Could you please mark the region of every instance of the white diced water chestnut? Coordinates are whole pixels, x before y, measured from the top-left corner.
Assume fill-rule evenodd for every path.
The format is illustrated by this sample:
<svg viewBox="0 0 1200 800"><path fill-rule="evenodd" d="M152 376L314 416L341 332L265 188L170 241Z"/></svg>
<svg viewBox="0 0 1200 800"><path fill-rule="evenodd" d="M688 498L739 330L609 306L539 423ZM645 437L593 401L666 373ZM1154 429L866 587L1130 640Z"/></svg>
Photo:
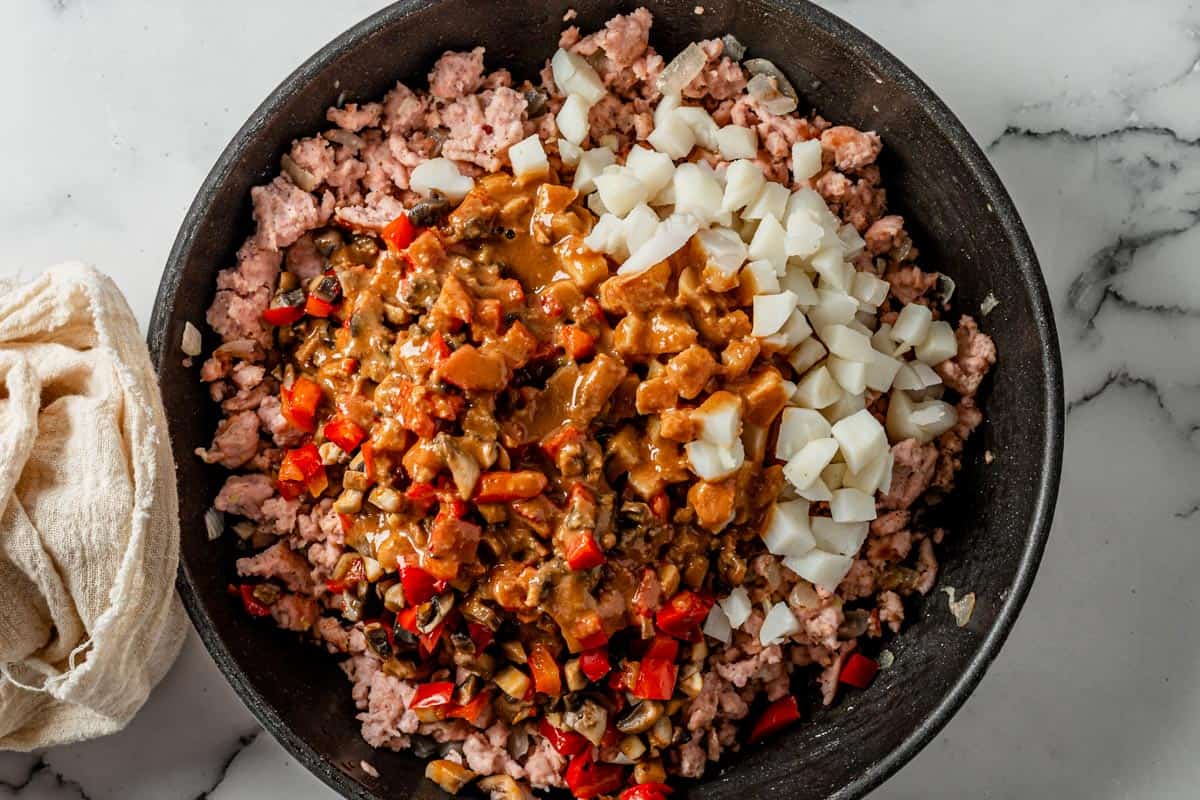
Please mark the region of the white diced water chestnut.
<svg viewBox="0 0 1200 800"><path fill-rule="evenodd" d="M837 356L831 356L826 363L830 373L845 392L854 395L862 394L866 388L866 365L861 362L847 360Z"/></svg>
<svg viewBox="0 0 1200 800"><path fill-rule="evenodd" d="M903 365L901 361L875 350L871 360L867 364L866 384L869 389L880 392L886 392L890 389L899 370Z"/></svg>
<svg viewBox="0 0 1200 800"><path fill-rule="evenodd" d="M706 481L718 481L733 475L744 464L744 448L739 438L732 447L722 447L707 441L699 440L688 443L685 447L691 469L697 476Z"/></svg>
<svg viewBox="0 0 1200 800"><path fill-rule="evenodd" d="M422 163L413 170L410 176L410 185L412 190L423 196L429 196L433 191L437 191L450 200L456 202L462 199L474 186L474 180L468 176L462 175L454 162L445 158L436 158ZM511 147L509 153L516 174L521 175L526 173L517 172L519 162L514 159L518 157L523 168L527 162L522 156L523 152L540 151L543 161L545 157L540 141L535 134L528 138ZM513 151L522 148L518 156L513 156Z"/></svg>
<svg viewBox="0 0 1200 800"><path fill-rule="evenodd" d="M810 277L800 267L789 264L784 274L780 279L781 287L797 294L799 305L805 307L815 306L819 301L819 297Z"/></svg>
<svg viewBox="0 0 1200 800"><path fill-rule="evenodd" d="M920 345L925 339L930 329L932 320L932 314L929 308L915 303L910 303L902 309L893 325L890 335L895 342L912 347Z"/></svg>
<svg viewBox="0 0 1200 800"><path fill-rule="evenodd" d="M803 489L797 489L795 493L804 499L814 503L819 502L827 502L832 499L832 493L828 486L823 479L819 478L811 484Z"/></svg>
<svg viewBox="0 0 1200 800"><path fill-rule="evenodd" d="M858 331L853 330L845 325L833 324L820 329L820 335L829 352L844 359L868 363L873 360L873 350L869 337Z"/></svg>
<svg viewBox="0 0 1200 800"><path fill-rule="evenodd" d="M890 465L892 454L888 451L871 462L862 470L857 472L849 470L843 475L843 487L856 489L872 497L876 491L880 490L882 481L886 470L890 470Z"/></svg>
<svg viewBox="0 0 1200 800"><path fill-rule="evenodd" d="M589 104L581 95L575 94L568 95L555 119L559 133L567 140L579 146L587 137L589 129L588 115L589 109Z"/></svg>
<svg viewBox="0 0 1200 800"><path fill-rule="evenodd" d="M594 178L603 173L605 168L615 163L615 154L607 148L593 148L582 152L580 157L572 185L573 189L581 194L588 194L595 190Z"/></svg>
<svg viewBox="0 0 1200 800"><path fill-rule="evenodd" d="M739 211L756 198L766 180L761 168L753 161L742 159L729 164L725 174L725 186L722 204L722 211Z"/></svg>
<svg viewBox="0 0 1200 800"><path fill-rule="evenodd" d="M655 128L646 141L656 150L669 156L673 159L681 159L686 157L695 145L696 139L694 131L683 118L679 117L675 112L662 114L661 120L657 122Z"/></svg>
<svg viewBox="0 0 1200 800"><path fill-rule="evenodd" d="M576 167L583 152L581 147L563 138L559 138L557 141L558 150L560 158L565 166L572 167Z"/></svg>
<svg viewBox="0 0 1200 800"><path fill-rule="evenodd" d="M646 186L648 194L653 198L665 187L671 184L675 169L674 163L668 155L640 146L633 146L626 157L625 166Z"/></svg>
<svg viewBox="0 0 1200 800"><path fill-rule="evenodd" d="M944 401L935 399L914 404L910 418L913 424L917 425L930 440L934 439L952 428L957 424L957 411L955 407Z"/></svg>
<svg viewBox="0 0 1200 800"><path fill-rule="evenodd" d="M777 220L783 219L789 195L787 187L783 185L769 180L763 186L755 200L743 211L742 216L747 219L756 219L761 220L772 216Z"/></svg>
<svg viewBox="0 0 1200 800"><path fill-rule="evenodd" d="M859 255L865 249L865 241L854 226L849 224L844 224L838 230L837 234L844 247L845 254L845 258L852 259Z"/></svg>
<svg viewBox="0 0 1200 800"><path fill-rule="evenodd" d="M672 116L674 111L681 107L682 101L679 92L669 92L664 94L654 108L653 115L655 128L663 123L668 116Z"/></svg>
<svg viewBox="0 0 1200 800"><path fill-rule="evenodd" d="M831 437L831 425L817 410L797 407L787 407L782 410L774 457L785 462L790 459L811 441Z"/></svg>
<svg viewBox="0 0 1200 800"><path fill-rule="evenodd" d="M696 143L701 147L715 153L719 150L718 134L719 127L706 110L700 106L682 106L674 112L680 118L684 120L693 131Z"/></svg>
<svg viewBox="0 0 1200 800"><path fill-rule="evenodd" d="M852 566L853 561L852 557L829 553L819 549L814 549L804 556L784 558L783 565L802 578L830 592L835 591Z"/></svg>
<svg viewBox="0 0 1200 800"><path fill-rule="evenodd" d="M837 422L865 408L865 396L861 394L850 394L843 392L836 402L820 410L822 414L832 424Z"/></svg>
<svg viewBox="0 0 1200 800"><path fill-rule="evenodd" d="M791 351L810 337L813 331L803 311L798 308L792 312L779 331L768 336L763 339L763 345L775 352L787 353Z"/></svg>
<svg viewBox="0 0 1200 800"><path fill-rule="evenodd" d="M719 604L725 612L732 627L736 629L741 627L750 616L753 610L753 604L745 587L735 587L727 597L720 600Z"/></svg>
<svg viewBox="0 0 1200 800"><path fill-rule="evenodd" d="M781 291L781 286L773 265L763 260L758 260L747 263L740 273L740 284L747 287L754 294L766 294L777 293Z"/></svg>
<svg viewBox="0 0 1200 800"><path fill-rule="evenodd" d="M707 265L715 269L725 276L731 276L737 273L747 259L748 248L735 231L728 228L713 228L699 231L696 238L705 255Z"/></svg>
<svg viewBox="0 0 1200 800"><path fill-rule="evenodd" d="M724 160L731 161L738 159L754 159L757 154L757 135L755 129L733 125L726 125L719 129L716 136L719 153Z"/></svg>
<svg viewBox="0 0 1200 800"><path fill-rule="evenodd" d="M787 604L781 601L772 606L767 613L759 632L760 643L765 647L783 642L787 638L801 631L801 625Z"/></svg>
<svg viewBox="0 0 1200 800"><path fill-rule="evenodd" d="M716 176L693 163L685 163L677 167L673 177L676 213L691 213L703 222L711 222L721 211L723 190Z"/></svg>
<svg viewBox="0 0 1200 800"><path fill-rule="evenodd" d="M904 390L895 389L889 396L888 409L886 417L886 430L890 441L894 443L911 438L926 442L925 433L911 419L913 408L912 400Z"/></svg>
<svg viewBox="0 0 1200 800"><path fill-rule="evenodd" d="M811 529L819 549L826 552L849 556L854 556L858 551L867 537L869 529L868 521L846 522L839 522L827 517L814 517L811 521ZM830 501L831 505L837 501L837 493L834 493L834 499ZM873 509L873 499L868 497ZM842 491L856 492L851 489Z"/></svg>
<svg viewBox="0 0 1200 800"><path fill-rule="evenodd" d="M798 383L794 399L797 404L807 408L820 409L830 406L842 396L843 391L829 372L826 366L821 366L806 372Z"/></svg>
<svg viewBox="0 0 1200 800"><path fill-rule="evenodd" d="M852 282L851 291L852 296L860 302L866 305L877 308L886 300L890 287L889 283L867 272L855 272Z"/></svg>
<svg viewBox="0 0 1200 800"><path fill-rule="evenodd" d="M819 287L816 291L817 297L817 304L809 310L809 315L813 324L819 331L833 325L849 325L854 319L857 309L857 302L847 294Z"/></svg>
<svg viewBox="0 0 1200 800"><path fill-rule="evenodd" d="M848 470L845 464L840 462L833 462L822 471L821 480L832 492L842 488L845 474Z"/></svg>
<svg viewBox="0 0 1200 800"><path fill-rule="evenodd" d="M781 556L797 556L804 555L816 545L809 523L809 502L802 500L794 500L775 504L767 512L762 533L762 538L767 549L770 553Z"/></svg>
<svg viewBox="0 0 1200 800"><path fill-rule="evenodd" d="M823 344L815 337L810 337L804 341L788 355L788 361L798 375L803 375L827 356L827 351ZM798 396L800 392L800 383L794 396Z"/></svg>
<svg viewBox="0 0 1200 800"><path fill-rule="evenodd" d="M804 445L787 463L783 468L784 475L795 488L803 489L819 479L821 473L832 460L838 449L838 443L833 437L812 440Z"/></svg>
<svg viewBox="0 0 1200 800"><path fill-rule="evenodd" d="M875 501L873 496L855 488L842 487L833 490L833 498L830 502L830 508L832 519L837 523L866 523L877 518L877 514ZM845 469L842 476L843 483Z"/></svg>
<svg viewBox="0 0 1200 800"><path fill-rule="evenodd" d="M787 219L786 232L786 252L789 257L809 258L816 254L822 243L823 229L810 214L803 212L790 215Z"/></svg>
<svg viewBox="0 0 1200 800"><path fill-rule="evenodd" d="M786 233L776 217L766 217L760 223L749 245L749 258L757 260L765 260L772 264L776 271L777 275L781 277L785 274L787 262L786 245Z"/></svg>
<svg viewBox="0 0 1200 800"><path fill-rule="evenodd" d="M603 214L597 220L592 229L584 239L584 244L593 251L610 254L615 256L622 252L625 246L625 232L622 220L612 214Z"/></svg>
<svg viewBox="0 0 1200 800"><path fill-rule="evenodd" d="M629 253L634 252L646 243L653 235L660 223L658 215L646 203L640 203L631 210L625 217L622 224L625 245Z"/></svg>
<svg viewBox="0 0 1200 800"><path fill-rule="evenodd" d="M856 472L864 468L872 461L887 450L887 435L885 429L865 408L835 423L832 427L832 436L837 441L845 462L850 470Z"/></svg>
<svg viewBox="0 0 1200 800"><path fill-rule="evenodd" d="M945 321L939 320L931 323L925 339L917 345L915 355L922 362L933 366L957 355L957 343L954 331L951 325Z"/></svg>
<svg viewBox="0 0 1200 800"><path fill-rule="evenodd" d="M559 49L550 60L554 82L558 89L565 94L579 94L590 106L599 101L606 93L603 82L587 60L578 54Z"/></svg>
<svg viewBox="0 0 1200 800"><path fill-rule="evenodd" d="M538 134L534 133L509 148L509 160L512 164L512 173L519 178L533 178L550 172L550 162L546 157L546 150L542 146Z"/></svg>
<svg viewBox="0 0 1200 800"><path fill-rule="evenodd" d="M798 182L812 178L822 169L822 150L819 138L796 142L792 148L792 171L794 180Z"/></svg>
<svg viewBox="0 0 1200 800"><path fill-rule="evenodd" d="M742 402L740 398L727 391L717 391L712 394L697 408L691 412L691 420L699 426L699 438L722 447L732 447L740 435Z"/></svg>
<svg viewBox="0 0 1200 800"><path fill-rule="evenodd" d="M675 214L660 223L649 240L635 252L631 253L629 257L618 269L618 274L639 274L668 258L686 245L691 238L699 229L699 221L691 214Z"/></svg>
<svg viewBox="0 0 1200 800"><path fill-rule="evenodd" d="M732 626L723 608L719 605L714 605L705 621L702 629L704 634L726 644L730 643L732 639Z"/></svg>
<svg viewBox="0 0 1200 800"><path fill-rule="evenodd" d="M786 204L786 214L789 218L793 215L800 212L806 212L816 221L824 227L830 227L835 231L840 222L830 210L822 197L813 189L805 187L790 194L789 198Z"/></svg>
<svg viewBox="0 0 1200 800"><path fill-rule="evenodd" d="M627 168L613 166L607 169L595 178L596 190L605 206L609 211L619 217L624 217L637 205L648 200L647 188Z"/></svg>
<svg viewBox="0 0 1200 800"><path fill-rule="evenodd" d="M840 245L833 247L823 246L809 261L814 271L833 289L846 293L850 291L850 276L847 272L842 250Z"/></svg>
<svg viewBox="0 0 1200 800"><path fill-rule="evenodd" d="M777 294L758 295L753 298L752 316L753 322L752 335L759 337L768 336L780 330L796 308L797 296L788 290Z"/></svg>

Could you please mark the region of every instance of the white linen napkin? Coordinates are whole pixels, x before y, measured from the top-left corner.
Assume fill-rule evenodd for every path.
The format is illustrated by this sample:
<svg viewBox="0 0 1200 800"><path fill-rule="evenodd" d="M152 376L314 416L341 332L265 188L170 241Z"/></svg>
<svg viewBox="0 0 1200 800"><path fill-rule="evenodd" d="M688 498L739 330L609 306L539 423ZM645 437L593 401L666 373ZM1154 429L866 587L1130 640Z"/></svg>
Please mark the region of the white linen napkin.
<svg viewBox="0 0 1200 800"><path fill-rule="evenodd" d="M174 587L180 541L174 463L155 375L133 315L114 282L88 266L72 262L52 268L26 285L0 281L0 749L28 750L108 734L125 726L178 655L187 627Z"/></svg>

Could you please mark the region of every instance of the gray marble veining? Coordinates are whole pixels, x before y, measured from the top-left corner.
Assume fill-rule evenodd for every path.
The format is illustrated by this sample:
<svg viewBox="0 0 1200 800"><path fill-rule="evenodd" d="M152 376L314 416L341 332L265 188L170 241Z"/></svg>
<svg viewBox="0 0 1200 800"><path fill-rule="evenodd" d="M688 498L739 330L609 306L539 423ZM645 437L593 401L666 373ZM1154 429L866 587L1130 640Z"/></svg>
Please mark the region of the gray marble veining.
<svg viewBox="0 0 1200 800"><path fill-rule="evenodd" d="M1192 623L1200 598L1200 323L1200 7L1186 0L1141 3L1083 0L826 0L823 4L874 36L926 79L986 146L1030 229L1049 283L1063 346L1069 406L1067 453L1056 525L1035 590L1005 649L976 694L933 744L874 795L880 798L1191 798L1200 782L1200 643ZM0 169L7 191L0 195L0 275L27 274L66 257L89 259L114 276L144 324L174 232L199 182L236 127L286 73L336 33L382 5L382 0L211 2L29 0L5 5L0 35L0 68L6 76L6 111L0 117ZM127 730L106 739L30 755L0 754L0 798L119 800L261 799L328 800L332 795L257 728L193 636L177 666Z"/></svg>

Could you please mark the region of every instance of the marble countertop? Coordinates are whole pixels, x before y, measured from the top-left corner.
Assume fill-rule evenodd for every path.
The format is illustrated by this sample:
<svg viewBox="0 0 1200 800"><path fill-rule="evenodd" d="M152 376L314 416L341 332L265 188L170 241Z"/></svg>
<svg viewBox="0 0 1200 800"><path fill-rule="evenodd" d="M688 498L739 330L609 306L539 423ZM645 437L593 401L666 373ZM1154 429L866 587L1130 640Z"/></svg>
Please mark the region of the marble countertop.
<svg viewBox="0 0 1200 800"><path fill-rule="evenodd" d="M824 0L823 4L877 38L930 83L987 149L1026 221L1043 262L1062 338L1069 412L1066 460L1055 529L1032 595L1004 650L974 696L930 746L873 796L878 798L1195 797L1200 772L1200 644L1193 621L1200 602L1200 264L1191 248L1200 241L1200 10L1191 0L1120 1ZM208 2L27 0L6 5L0 37L0 74L6 75L6 113L0 116L0 168L9 188L0 198L0 275L26 274L68 257L87 260L114 275L144 325L176 229L197 186L234 130L287 72L339 31L383 5L383 0ZM105 739L29 755L0 754L0 798L123 800L260 799L325 800L334 796L257 727L193 635L177 665L126 731Z"/></svg>

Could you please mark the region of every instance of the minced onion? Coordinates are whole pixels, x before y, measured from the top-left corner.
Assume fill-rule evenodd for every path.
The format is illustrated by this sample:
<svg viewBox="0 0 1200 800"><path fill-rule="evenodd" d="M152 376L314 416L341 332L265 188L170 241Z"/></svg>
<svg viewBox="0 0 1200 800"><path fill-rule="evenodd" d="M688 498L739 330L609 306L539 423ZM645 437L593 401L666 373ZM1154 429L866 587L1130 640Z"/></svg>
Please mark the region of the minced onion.
<svg viewBox="0 0 1200 800"><path fill-rule="evenodd" d="M731 623L722 607L718 604L714 604L703 626L703 633L726 644L730 643L732 639L732 630Z"/></svg>
<svg viewBox="0 0 1200 800"><path fill-rule="evenodd" d="M973 613L975 602L975 594L971 591L956 601L956 588L947 586L941 590L948 595L948 605L955 618L958 627L964 627L969 621Z"/></svg>
<svg viewBox="0 0 1200 800"><path fill-rule="evenodd" d="M354 133L340 128L336 128L325 132L323 136L328 140L347 148L356 154L365 144L364 140Z"/></svg>
<svg viewBox="0 0 1200 800"><path fill-rule="evenodd" d="M207 531L208 540L213 541L219 539L223 533L225 525L223 513L214 508L210 507L205 513L204 519Z"/></svg>
<svg viewBox="0 0 1200 800"><path fill-rule="evenodd" d="M937 280L937 290L936 295L938 302L944 305L949 303L956 289L956 284L953 279L943 273L939 273Z"/></svg>
<svg viewBox="0 0 1200 800"><path fill-rule="evenodd" d="M892 651L885 649L879 654L878 663L880 669L888 669L895 663L895 657Z"/></svg>
<svg viewBox="0 0 1200 800"><path fill-rule="evenodd" d="M202 351L202 341L200 331L190 321L186 321L182 335L180 347L182 352L187 356L192 357L200 355Z"/></svg>
<svg viewBox="0 0 1200 800"><path fill-rule="evenodd" d="M724 54L735 61L739 61L744 57L746 49L744 45L732 34L726 34L721 38Z"/></svg>
<svg viewBox="0 0 1200 800"><path fill-rule="evenodd" d="M992 292L988 291L980 305L981 316L986 316L999 305L999 302Z"/></svg>
<svg viewBox="0 0 1200 800"><path fill-rule="evenodd" d="M759 101L767 111L777 115L788 114L796 110L798 103L798 96L794 88L783 73L769 60L757 58L745 61L743 65L752 76L747 85L747 91Z"/></svg>
<svg viewBox="0 0 1200 800"><path fill-rule="evenodd" d="M760 643L764 646L780 643L786 638L800 631L801 625L785 602L780 602L772 606L766 615L759 633Z"/></svg>
<svg viewBox="0 0 1200 800"><path fill-rule="evenodd" d="M678 94L699 75L707 62L707 58L704 52L697 43L693 42L668 63L657 79L656 86L663 95L674 95Z"/></svg>
<svg viewBox="0 0 1200 800"><path fill-rule="evenodd" d="M299 188L307 192L312 192L320 185L320 181L313 174L297 164L288 154L284 154L281 159L281 167L283 172L287 174L294 184Z"/></svg>
<svg viewBox="0 0 1200 800"><path fill-rule="evenodd" d="M753 608L749 595L744 587L737 587L731 591L730 595L719 602L732 627L740 628L750 616Z"/></svg>

